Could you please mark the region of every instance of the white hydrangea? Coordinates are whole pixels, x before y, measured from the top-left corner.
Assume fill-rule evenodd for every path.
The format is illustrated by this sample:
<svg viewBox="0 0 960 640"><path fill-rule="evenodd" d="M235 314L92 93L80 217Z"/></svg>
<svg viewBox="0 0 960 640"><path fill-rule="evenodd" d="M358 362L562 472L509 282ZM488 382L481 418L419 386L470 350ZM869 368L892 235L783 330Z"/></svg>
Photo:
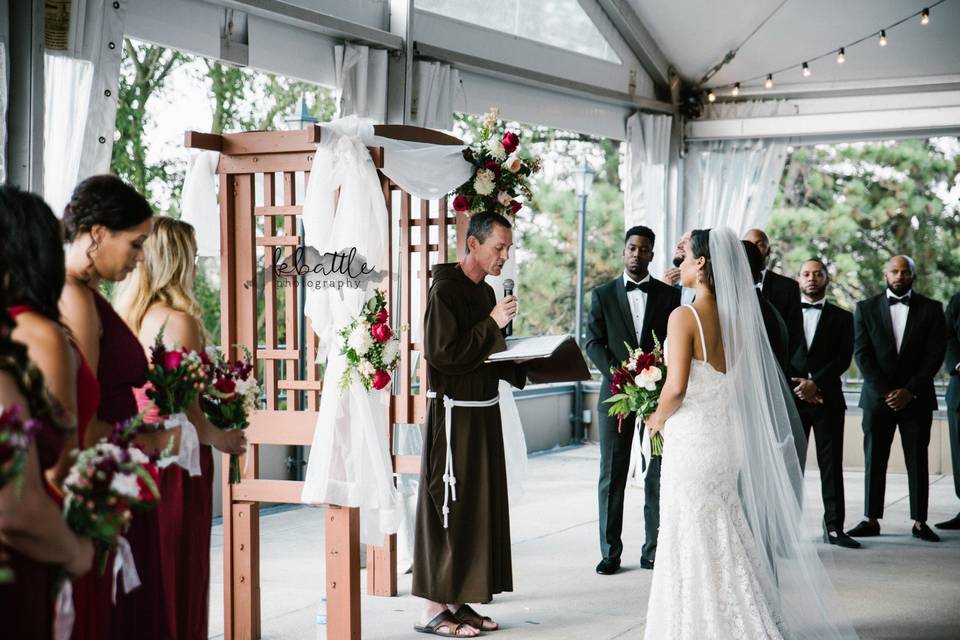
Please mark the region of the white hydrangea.
<svg viewBox="0 0 960 640"><path fill-rule="evenodd" d="M373 339L364 323L358 323L351 333L348 342L348 346L356 353L361 356L367 352L371 347L373 343Z"/></svg>
<svg viewBox="0 0 960 640"><path fill-rule="evenodd" d="M495 188L495 184L491 181L486 180L482 180L478 178L478 179L474 181L474 188L477 194L484 196L491 194Z"/></svg>
<svg viewBox="0 0 960 640"><path fill-rule="evenodd" d="M395 337L385 344L382 354L382 360L387 367L392 366L399 355L399 342Z"/></svg>
<svg viewBox="0 0 960 640"><path fill-rule="evenodd" d="M254 406L259 398L260 388L255 378L251 377L243 380L238 380L236 383L236 392L244 398L245 405L249 408Z"/></svg>
<svg viewBox="0 0 960 640"><path fill-rule="evenodd" d="M113 478L110 487L111 491L116 494L122 496L126 496L132 498L138 498L140 494L140 489L135 475L131 473L116 473Z"/></svg>
<svg viewBox="0 0 960 640"><path fill-rule="evenodd" d="M507 154L505 149L501 141L495 138L491 138L486 144L487 149L490 154L496 161L501 162L506 158Z"/></svg>
<svg viewBox="0 0 960 640"><path fill-rule="evenodd" d="M369 361L365 359L359 364L359 371L362 375L367 377L372 376L376 371L374 365Z"/></svg>
<svg viewBox="0 0 960 640"><path fill-rule="evenodd" d="M141 465L149 463L149 458L137 447L129 447L128 450L130 457L131 461L137 464Z"/></svg>

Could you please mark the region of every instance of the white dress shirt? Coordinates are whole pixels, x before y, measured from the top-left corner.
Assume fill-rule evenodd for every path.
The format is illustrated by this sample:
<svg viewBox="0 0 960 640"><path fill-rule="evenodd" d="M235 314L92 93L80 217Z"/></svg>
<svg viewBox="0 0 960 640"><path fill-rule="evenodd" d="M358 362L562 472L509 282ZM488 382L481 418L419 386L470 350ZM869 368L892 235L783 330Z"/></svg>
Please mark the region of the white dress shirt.
<svg viewBox="0 0 960 640"><path fill-rule="evenodd" d="M642 331L647 300L647 293L635 288L633 291L627 292L627 296L636 334L638 341L642 341ZM634 281L625 270L623 274L624 285L630 282L635 282L639 284L651 281L649 273L646 277L639 281Z"/></svg>
<svg viewBox="0 0 960 640"><path fill-rule="evenodd" d="M814 308L805 308L802 310L805 336L807 348L811 347L822 312L822 305L820 309ZM827 301L825 297L818 301L814 301L808 298L804 295L801 295L802 302L809 304L825 305Z"/></svg>
<svg viewBox="0 0 960 640"><path fill-rule="evenodd" d="M901 347L908 316L909 310L908 305L896 304L889 307L889 311L891 316L891 321L894 333L897 353L899 354ZM913 293L911 291L903 296L897 296L888 288L886 294L887 301L891 298L900 299L909 299Z"/></svg>

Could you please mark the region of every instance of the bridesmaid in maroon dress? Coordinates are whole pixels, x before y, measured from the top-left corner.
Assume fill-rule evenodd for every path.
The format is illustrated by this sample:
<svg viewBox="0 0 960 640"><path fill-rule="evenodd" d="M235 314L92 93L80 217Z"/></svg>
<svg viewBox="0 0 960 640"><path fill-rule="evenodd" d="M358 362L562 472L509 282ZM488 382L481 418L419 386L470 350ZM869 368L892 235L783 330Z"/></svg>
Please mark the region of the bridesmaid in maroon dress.
<svg viewBox="0 0 960 640"><path fill-rule="evenodd" d="M245 438L242 431L224 432L208 422L197 402L185 412L197 429L201 445L200 458L201 476L194 477L176 464L165 468L161 475L160 527L162 568L169 624L175 640L205 640L208 636L210 542L211 536L213 489L213 461L211 445L226 453L241 455L245 450ZM203 327L199 320L201 310L192 293L195 276L196 241L192 225L171 218L157 217L154 228L144 247L144 260L120 287L115 298L118 312L138 335L145 351L150 351L162 326L164 343L170 348L184 348L202 352L206 342ZM141 411L151 404L144 389L135 390ZM157 422L161 419L154 408L148 415L148 419Z"/></svg>
<svg viewBox="0 0 960 640"><path fill-rule="evenodd" d="M105 175L89 178L77 186L65 211L63 220L70 245L66 258L67 282L60 301L64 319L85 357L97 374L101 395L97 416L88 425L84 444L88 446L109 434L114 424L134 416L138 409L132 389L144 385L147 361L137 339L98 291L100 281L119 282L125 278L143 258L143 245L152 230L153 218L150 206L142 196L116 176ZM106 580L98 579L76 599L83 605L78 610L74 638L160 640L171 637L167 629L160 563L160 546L158 516L155 510L135 514L127 535L142 585L128 594L118 587L115 606L110 603L111 576ZM163 450L172 439L176 450L179 430L170 430L139 436L135 442L147 450Z"/></svg>

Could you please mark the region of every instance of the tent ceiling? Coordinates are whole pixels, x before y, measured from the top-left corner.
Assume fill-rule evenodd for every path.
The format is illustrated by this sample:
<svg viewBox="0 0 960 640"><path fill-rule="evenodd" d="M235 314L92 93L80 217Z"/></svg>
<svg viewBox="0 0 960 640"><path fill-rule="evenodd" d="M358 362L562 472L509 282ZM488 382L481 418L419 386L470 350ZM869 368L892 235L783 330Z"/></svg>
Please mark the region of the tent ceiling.
<svg viewBox="0 0 960 640"><path fill-rule="evenodd" d="M759 76L752 84L762 90L763 79L766 74L814 57L879 30L933 3L928 0L788 0L779 10L706 85L719 87ZM921 27L918 17L888 31L888 45L881 48L873 37L846 51L845 64L836 64L835 54L811 64L812 76L804 79L797 68L774 77L775 89L829 84L833 91L854 84L862 88L866 80L889 86L893 80L922 77L940 78L960 74L960 1L948 0L932 9L930 24ZM782 0L624 0L630 4L667 58L682 77L695 83L778 7Z"/></svg>

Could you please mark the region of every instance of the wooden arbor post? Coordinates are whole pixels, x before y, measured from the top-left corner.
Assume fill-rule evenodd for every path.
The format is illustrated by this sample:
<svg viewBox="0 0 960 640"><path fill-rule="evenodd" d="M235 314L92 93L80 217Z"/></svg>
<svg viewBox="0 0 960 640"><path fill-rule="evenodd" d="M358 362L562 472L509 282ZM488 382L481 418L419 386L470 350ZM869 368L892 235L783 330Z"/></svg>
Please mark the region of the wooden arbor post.
<svg viewBox="0 0 960 640"><path fill-rule="evenodd" d="M223 481L224 582L224 632L227 639L255 640L261 637L259 553L259 502L300 504L302 481L260 479L259 450L260 445L312 445L323 381L315 361L316 336L304 314L298 288L277 286L277 278L265 276L271 267L273 250L278 247L287 259L304 243L298 218L303 212L296 194L306 186L321 129L315 126L301 131L228 133L223 135L187 132L184 146L219 152L221 263L221 344L230 357L238 357L241 346L253 353L255 369L265 394L264 406L253 414L247 434L249 463L242 459L243 479L235 486ZM390 220L388 274L382 285L395 316L407 327L423 315L432 264L446 261L449 249L449 226L456 224L461 245L467 218L448 215L445 198L435 203L421 201L415 207L413 197L380 173L380 180ZM329 637L335 640L360 640L360 586L359 509L329 505L326 516L326 575ZM425 363L415 355L423 348L406 331L401 336L401 355L397 383L399 393L391 397L388 422L392 444L394 424L423 424L426 412ZM391 596L397 594L396 539L390 535L383 546L368 550L368 593ZM405 126L375 126L377 136L437 144L462 144L457 138L431 130ZM419 473L419 456L393 456L395 473ZM382 167L382 148L369 149L376 166Z"/></svg>

